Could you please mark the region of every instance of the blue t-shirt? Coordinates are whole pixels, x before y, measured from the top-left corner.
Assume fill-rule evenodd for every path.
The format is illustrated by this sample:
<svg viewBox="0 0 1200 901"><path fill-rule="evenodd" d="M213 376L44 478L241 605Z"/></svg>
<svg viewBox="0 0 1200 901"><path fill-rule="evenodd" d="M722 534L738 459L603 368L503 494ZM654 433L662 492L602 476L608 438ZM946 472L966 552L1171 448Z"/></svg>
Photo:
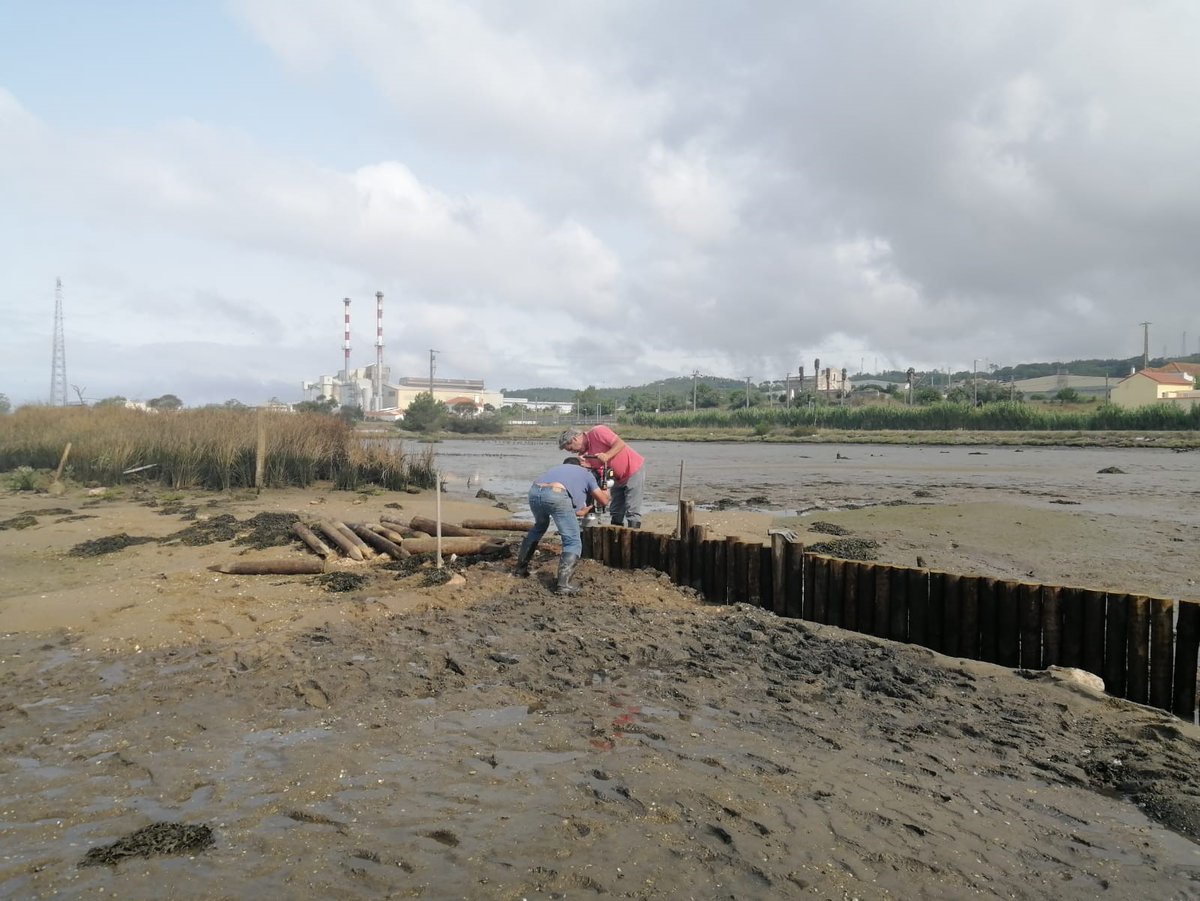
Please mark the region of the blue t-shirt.
<svg viewBox="0 0 1200 901"><path fill-rule="evenodd" d="M582 466L573 464L560 464L548 470L534 480L534 485L557 482L565 486L570 496L576 510L589 503L589 493L599 488L594 472Z"/></svg>

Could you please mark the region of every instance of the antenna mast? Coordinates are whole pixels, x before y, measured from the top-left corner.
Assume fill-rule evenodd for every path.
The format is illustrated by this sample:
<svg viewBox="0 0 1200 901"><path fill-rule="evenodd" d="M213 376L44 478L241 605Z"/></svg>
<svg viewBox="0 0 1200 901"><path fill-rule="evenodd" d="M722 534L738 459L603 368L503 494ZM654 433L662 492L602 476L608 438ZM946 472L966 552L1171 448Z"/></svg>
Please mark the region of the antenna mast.
<svg viewBox="0 0 1200 901"><path fill-rule="evenodd" d="M50 405L67 406L67 385L65 355L65 344L63 322L63 294L61 278L56 278L56 285L52 365L50 397Z"/></svg>

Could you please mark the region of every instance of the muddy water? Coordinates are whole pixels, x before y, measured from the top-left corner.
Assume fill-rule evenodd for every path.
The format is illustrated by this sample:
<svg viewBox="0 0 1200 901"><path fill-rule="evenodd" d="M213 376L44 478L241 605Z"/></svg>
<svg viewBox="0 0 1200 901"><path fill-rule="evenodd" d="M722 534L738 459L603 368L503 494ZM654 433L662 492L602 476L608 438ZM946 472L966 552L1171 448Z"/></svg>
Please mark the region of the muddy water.
<svg viewBox="0 0 1200 901"><path fill-rule="evenodd" d="M681 463L683 470L683 495L702 505L728 499L750 508L778 511L783 515L913 498L913 492L936 490L943 499L1053 498L1086 503L1089 511L1151 518L1187 524L1200 524L1200 453L1151 448L1110 448L759 444L638 441L635 446L647 459L647 511L673 511L679 496ZM529 482L543 470L560 461L564 455L547 442L449 441L435 445L436 458L450 494L472 497L481 487L522 513ZM1100 473L1115 466L1121 473Z"/></svg>

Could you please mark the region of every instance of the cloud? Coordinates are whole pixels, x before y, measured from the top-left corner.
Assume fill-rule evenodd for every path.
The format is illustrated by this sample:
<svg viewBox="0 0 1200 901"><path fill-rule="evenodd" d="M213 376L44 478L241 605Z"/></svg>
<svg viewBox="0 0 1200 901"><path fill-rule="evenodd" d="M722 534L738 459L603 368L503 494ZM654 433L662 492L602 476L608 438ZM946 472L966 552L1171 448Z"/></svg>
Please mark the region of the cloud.
<svg viewBox="0 0 1200 901"><path fill-rule="evenodd" d="M213 94L261 111L257 121L167 103L172 114L132 118L103 108L81 118L0 84L0 234L21 249L10 295L45 300L60 273L68 283L72 327L125 348L195 340L224 372L259 379L246 349L299 367L281 381L294 384L340 365L342 296L354 297L355 359L372 355L374 291L384 291L387 360L396 372L423 372L430 347L440 350L442 371L504 384L630 384L696 369L775 378L818 355L827 365L964 366L977 357L1010 362L1137 354L1144 319L1175 349L1184 330L1200 336L1193 311L1200 223L1200 126L1188 115L1200 80L1200 11L1182 1L1142 5L1034 0L983 7L931 0L900 4L863 0L821 7L764 1L751 14L712 4L407 2L242 0L229 5L247 43L213 44L211 59L238 47L237 71L264 72L263 83L211 80ZM13 361L1 375L39 392L50 315L26 313L2 350ZM196 376L179 368L167 390Z"/></svg>

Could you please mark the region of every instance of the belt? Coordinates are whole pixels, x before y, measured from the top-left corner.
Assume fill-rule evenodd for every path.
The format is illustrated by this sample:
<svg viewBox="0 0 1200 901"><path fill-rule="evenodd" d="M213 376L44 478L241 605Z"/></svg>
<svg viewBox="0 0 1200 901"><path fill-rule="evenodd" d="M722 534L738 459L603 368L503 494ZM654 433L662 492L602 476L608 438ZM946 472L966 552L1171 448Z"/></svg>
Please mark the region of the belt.
<svg viewBox="0 0 1200 901"><path fill-rule="evenodd" d="M555 492L565 492L566 490L565 486L560 483L554 482L556 483L535 483L535 487L544 488L550 488Z"/></svg>

